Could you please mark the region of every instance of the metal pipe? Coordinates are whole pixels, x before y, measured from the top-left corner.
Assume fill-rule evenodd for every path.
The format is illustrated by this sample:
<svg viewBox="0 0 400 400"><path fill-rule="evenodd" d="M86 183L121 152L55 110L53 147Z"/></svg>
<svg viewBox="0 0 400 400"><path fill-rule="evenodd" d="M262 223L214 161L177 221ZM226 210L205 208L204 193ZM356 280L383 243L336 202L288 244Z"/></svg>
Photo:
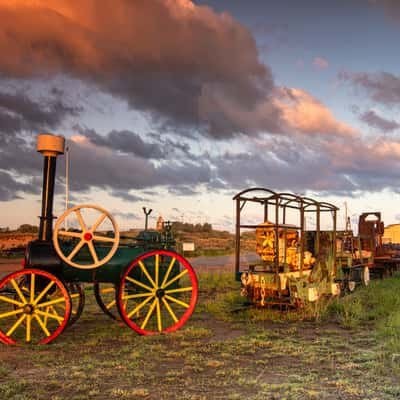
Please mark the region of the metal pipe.
<svg viewBox="0 0 400 400"><path fill-rule="evenodd" d="M53 208L54 192L55 181L56 167L56 156L44 156L43 180L42 203L42 209L40 218L39 233L39 240L48 241L52 239Z"/></svg>
<svg viewBox="0 0 400 400"><path fill-rule="evenodd" d="M42 210L40 218L39 233L39 240L44 241L52 241L53 206L56 166L56 159L59 154L63 154L65 141L64 137L50 134L40 134L37 138L37 151L44 155L43 179L42 200Z"/></svg>

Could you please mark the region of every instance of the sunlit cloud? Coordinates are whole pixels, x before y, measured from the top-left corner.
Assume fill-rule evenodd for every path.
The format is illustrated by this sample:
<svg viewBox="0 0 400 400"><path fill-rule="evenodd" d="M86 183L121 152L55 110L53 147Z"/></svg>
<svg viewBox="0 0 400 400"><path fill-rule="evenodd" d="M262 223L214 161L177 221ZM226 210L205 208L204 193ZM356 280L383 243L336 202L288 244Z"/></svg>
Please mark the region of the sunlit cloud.
<svg viewBox="0 0 400 400"><path fill-rule="evenodd" d="M329 63L325 58L319 57L315 57L313 60L313 65L318 69L326 69L329 67Z"/></svg>

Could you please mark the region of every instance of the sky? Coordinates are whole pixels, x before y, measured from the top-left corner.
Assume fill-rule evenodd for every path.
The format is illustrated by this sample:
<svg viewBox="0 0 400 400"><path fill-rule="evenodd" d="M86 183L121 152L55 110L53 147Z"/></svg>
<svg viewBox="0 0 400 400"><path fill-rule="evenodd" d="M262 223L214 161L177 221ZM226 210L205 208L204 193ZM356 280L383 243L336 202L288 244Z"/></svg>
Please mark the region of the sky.
<svg viewBox="0 0 400 400"><path fill-rule="evenodd" d="M0 0L0 209L0 226L14 228L24 223L39 224L43 158L35 150L36 135L43 132L66 136L70 162L69 191L70 206L85 203L100 205L114 214L122 230L145 225L142 207L152 208L150 226L161 214L164 219L196 223L210 222L217 229L234 230L233 196L244 189L258 187L301 194L332 203L340 208L338 227L344 226L345 203L354 224L363 211L381 211L386 225L400 221L400 68L400 2L396 0L303 0L299 1L239 0L79 0ZM54 214L59 216L65 209L65 155L58 158ZM262 210L249 215L249 222L261 222Z"/></svg>

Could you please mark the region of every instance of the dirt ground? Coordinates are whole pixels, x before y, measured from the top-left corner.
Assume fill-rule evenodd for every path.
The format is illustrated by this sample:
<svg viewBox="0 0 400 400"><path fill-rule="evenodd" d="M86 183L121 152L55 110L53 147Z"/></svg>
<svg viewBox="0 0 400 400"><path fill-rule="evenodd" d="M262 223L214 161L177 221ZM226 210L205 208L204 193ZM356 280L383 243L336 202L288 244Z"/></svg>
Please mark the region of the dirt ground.
<svg viewBox="0 0 400 400"><path fill-rule="evenodd" d="M63 332L52 344L43 346L0 346L0 399L31 400L48 398L56 400L67 399L83 400L96 399L207 400L238 399L261 400L277 399L352 400L392 400L400 398L400 363L385 353L382 344L369 325L349 329L332 320L289 320L283 312L251 309L238 310L233 304L237 302L238 286L228 274L224 278L228 284L223 286L208 271L206 279L200 276L206 268L199 265L200 283L199 301L195 313L183 329L170 334L140 337L120 322L112 320L102 313L93 299L93 289L86 286L86 305L80 320ZM19 259L12 263L0 262L0 272L20 268ZM217 276L226 266L213 270Z"/></svg>

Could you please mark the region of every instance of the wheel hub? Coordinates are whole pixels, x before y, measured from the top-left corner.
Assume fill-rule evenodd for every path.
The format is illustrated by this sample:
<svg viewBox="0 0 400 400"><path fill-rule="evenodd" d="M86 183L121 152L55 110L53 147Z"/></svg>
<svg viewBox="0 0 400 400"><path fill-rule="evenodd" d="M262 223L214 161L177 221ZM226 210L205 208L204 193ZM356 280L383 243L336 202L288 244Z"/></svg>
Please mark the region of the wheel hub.
<svg viewBox="0 0 400 400"><path fill-rule="evenodd" d="M86 232L83 236L84 240L87 241L91 241L93 237L93 236L90 232Z"/></svg>
<svg viewBox="0 0 400 400"><path fill-rule="evenodd" d="M34 306L30 304L26 304L25 306L24 304L23 311L25 314L29 314L29 315L33 314L34 310Z"/></svg>
<svg viewBox="0 0 400 400"><path fill-rule="evenodd" d="M156 290L156 297L160 299L163 297L164 297L165 293L165 290L160 288Z"/></svg>

